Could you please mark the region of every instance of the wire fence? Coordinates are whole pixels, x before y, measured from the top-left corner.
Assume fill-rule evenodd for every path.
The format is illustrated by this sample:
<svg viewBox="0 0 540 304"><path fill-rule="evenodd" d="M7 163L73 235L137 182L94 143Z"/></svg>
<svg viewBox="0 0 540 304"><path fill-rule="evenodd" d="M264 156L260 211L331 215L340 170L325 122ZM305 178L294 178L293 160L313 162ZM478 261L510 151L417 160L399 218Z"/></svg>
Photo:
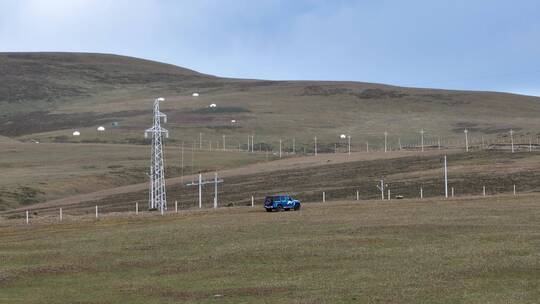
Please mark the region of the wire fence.
<svg viewBox="0 0 540 304"><path fill-rule="evenodd" d="M386 180L387 186L383 192L376 188L380 177L406 172L413 169L417 170L420 162L425 170L440 168L439 155L429 159L425 158L419 159L416 163L410 160L403 162L399 159L390 161L371 162L360 168L352 168L346 163L327 172L319 172L320 168L298 172L290 171L282 174L256 175L246 179L242 177L227 178L219 190L218 207L252 206L252 201L259 207L267 194L278 192L288 193L305 202L315 202L324 201L341 200L353 200L366 201L384 198L388 199L429 198L444 196L443 178L425 178ZM332 143L319 142L315 136L312 142L300 142L293 138L282 139L277 142L260 140L254 135L246 136L244 143L235 143L234 138L222 137L222 142L206 140L201 136L193 141L189 147L184 141L183 149L189 149L193 151L213 151L251 153L265 153L274 157L285 157L291 155L316 155L320 153L335 153L407 151L417 151L439 149L461 149L465 151L479 151L534 152L539 150L538 137L514 136L511 132L505 137L501 136L490 138L468 136L462 140L448 140L423 134L419 141L411 142L384 133L377 141L362 143L355 142L352 137L345 136L344 140ZM525 170L519 172L502 172L500 176L478 173L450 177L450 196L485 196L508 193L525 192L535 192L540 190L540 177L535 171ZM68 216L99 216L104 214L117 212L138 213L148 209L145 203L148 194L147 190L133 193L111 196L105 201L92 201L81 204L63 205L61 211L55 207L29 208L28 212L6 212L4 217L30 220L45 215L58 214L58 218ZM182 186L168 186L169 206L168 212L197 208L199 203L197 189ZM212 187L204 187L202 207L208 209L214 206ZM359 180L356 176L370 172Z"/></svg>
<svg viewBox="0 0 540 304"><path fill-rule="evenodd" d="M426 133L422 133L413 140L410 134L403 137L393 134L386 133L378 134L370 134L370 138L362 139L343 134L339 140L334 141L322 140L316 136L309 140L303 140L288 136L284 136L280 139L261 135L249 135L245 137L234 135L224 135L220 138L208 139L202 135L198 138L183 141L179 143L184 149L198 151L268 153L275 156L300 155L315 155L321 153L353 153L358 152L421 151L431 149L453 149L476 150L497 149L519 151L530 151L537 150L540 145L540 137L536 135L524 134L518 136L511 132L488 136L468 135L460 139L437 136Z"/></svg>
<svg viewBox="0 0 540 304"><path fill-rule="evenodd" d="M92 207L79 208L74 211L67 207L59 207L42 214L35 210L27 210L23 212L18 212L5 218L2 225L8 224L57 223L68 221L95 220L112 217L137 217L160 216L196 211L222 210L231 207L246 207L255 208L263 212L264 197L249 196L238 204L213 207L205 203L202 208L196 208L191 205L186 207L176 201L163 213L148 210L145 202L132 202L131 208L111 208L107 206L96 205ZM336 201L345 201L363 203L371 203L379 201L398 201L414 199L418 202L427 201L433 201L434 198L444 200L444 193L442 196L439 189L423 186L415 188L404 188L403 185L394 184L368 199L361 196L362 189L333 189L299 194L293 197L307 199L301 203L317 203L330 204ZM461 188L456 185L451 187L447 199L460 198L471 198L503 196L511 196L516 197L529 194L532 192L520 192L516 185L504 188L498 187L484 187L474 190L475 193L469 193L471 189Z"/></svg>

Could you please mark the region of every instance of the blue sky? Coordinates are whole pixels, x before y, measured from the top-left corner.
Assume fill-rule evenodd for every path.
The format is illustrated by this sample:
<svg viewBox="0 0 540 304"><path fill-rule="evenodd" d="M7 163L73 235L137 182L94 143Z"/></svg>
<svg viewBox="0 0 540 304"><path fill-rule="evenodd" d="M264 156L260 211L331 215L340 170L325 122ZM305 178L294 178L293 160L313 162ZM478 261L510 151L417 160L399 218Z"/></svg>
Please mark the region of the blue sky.
<svg viewBox="0 0 540 304"><path fill-rule="evenodd" d="M280 79L344 80L385 83L393 85L514 92L540 96L540 1L518 0L511 1L487 0L367 0L363 1L341 0L326 1L322 0L198 0L194 1L152 0L64 0L0 0L0 51L71 51L113 53L163 61L214 75L244 78Z"/></svg>

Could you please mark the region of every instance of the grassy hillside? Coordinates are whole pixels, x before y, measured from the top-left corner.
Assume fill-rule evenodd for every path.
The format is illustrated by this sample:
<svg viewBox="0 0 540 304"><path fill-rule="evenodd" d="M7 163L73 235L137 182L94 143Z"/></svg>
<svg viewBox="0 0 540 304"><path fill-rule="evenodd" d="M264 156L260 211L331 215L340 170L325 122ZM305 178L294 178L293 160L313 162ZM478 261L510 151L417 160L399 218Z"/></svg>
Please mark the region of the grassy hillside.
<svg viewBox="0 0 540 304"><path fill-rule="evenodd" d="M398 138L405 143L418 143L420 129L425 128L427 141L440 137L447 140L461 138L464 127L469 129L471 138L479 140L480 136L491 137L502 136L512 127L519 135L536 138L540 125L536 118L540 105L540 98L499 93L454 91L404 88L382 85L352 82L286 81L241 80L213 77L171 65L115 55L60 53L1 53L0 58L0 111L0 134L24 140L71 142L143 143L142 132L151 122L151 106L154 96L164 96L163 111L170 116L168 127L171 131L171 142L192 141L202 135L205 145L218 142L226 135L230 146L247 145L247 134L255 134L255 143L276 147L281 137L285 147L291 147L293 137L299 149L312 147L313 137L317 136L322 149L332 149L341 133L350 134L354 145L360 150L368 139L374 147L381 147L384 130L388 130L391 146L396 147ZM101 124L109 128L105 134L98 135L94 130ZM83 135L75 138L71 136L72 129L80 129ZM197 90L201 96L195 99L190 95ZM119 122L118 128L111 128L111 122ZM207 107L215 102L218 107L212 110Z"/></svg>
<svg viewBox="0 0 540 304"><path fill-rule="evenodd" d="M336 303L537 303L540 295L538 224L540 220L538 195L516 197L491 197L487 199L403 201L385 202L338 202L308 205L299 212L267 213L259 208L236 208L205 212L190 212L165 216L113 216L96 221L90 218L66 218L63 223L33 223L27 226L20 220L0 223L0 302L7 303Z"/></svg>
<svg viewBox="0 0 540 304"><path fill-rule="evenodd" d="M148 146L136 145L42 143L38 144L22 143L0 143L0 169L2 173L0 177L0 211L17 207L28 206L49 200L137 183L145 183L147 179L148 166L150 151ZM266 155L245 153L194 151L186 148L184 154L184 175L196 173L200 171L218 170L245 165L266 160ZM167 177L180 176L182 172L181 167L181 149L177 146L169 146L165 149L166 169Z"/></svg>
<svg viewBox="0 0 540 304"><path fill-rule="evenodd" d="M379 199L381 194L375 186L384 178L393 197L400 195L406 198L418 198L421 186L425 198L444 196L444 187L442 165L442 153L448 153L449 187L454 187L456 196L481 195L485 185L487 195L506 193L511 194L516 184L518 194L540 191L540 154L536 152L515 153L486 151L470 152L434 150L422 153L409 152L344 154L332 154L265 162L261 155L248 157L237 153L196 153L196 166L200 169L214 169L221 164L220 176L224 181L219 187L219 206L243 206L251 204L251 194L255 199L255 203L260 204L268 193L289 193L306 203L321 202L323 190L328 201L355 199L358 190L360 200ZM108 166L99 165L91 156L85 166L70 162L62 166L67 172L46 175L35 174L24 187L15 188L16 196L9 196L10 191L2 192L6 200L13 197L20 200L12 202L9 209L0 214L12 218L23 217L26 210L30 210L35 218L57 213L61 206L66 215L93 214L96 204L103 213L133 211L136 201L145 207L148 196L148 186L144 172L144 160L138 160L138 153L131 152L129 160L121 160L121 150L115 150L116 164ZM179 159L170 159L168 177L175 177L167 180L167 194L169 205L174 210L174 201L178 201L180 209L198 208L198 187L187 187L183 185L196 179L187 166L184 179L178 177ZM214 186L208 185L203 188L203 206L210 209L213 205ZM46 201L33 201L26 194L30 185L44 192L36 198L61 199ZM36 170L40 172L54 172L54 163ZM213 171L203 174L205 180L213 178ZM91 192L123 185L130 186L95 192ZM0 183L16 182L3 177ZM10 173L17 176L17 170L6 169ZM20 165L19 170L29 169ZM19 201L25 197L30 201ZM94 179L91 174L99 174Z"/></svg>
<svg viewBox="0 0 540 304"><path fill-rule="evenodd" d="M469 141L479 145L480 139L508 141L508 129L516 130L515 142L538 143L540 98L489 92L468 92L406 88L355 82L277 81L230 79L207 75L175 66L141 59L113 55L70 53L0 53L0 167L3 173L0 183L0 209L7 209L129 184L145 182L149 151L142 133L151 124L151 105L156 96L165 96L161 111L168 113L171 138L166 142L167 177L179 176L181 141L188 151L193 148L212 151L196 152L193 172L236 167L266 160L265 150L277 150L281 139L284 152L292 152L293 140L298 154L313 153L314 136L318 136L318 152L346 151L346 140L338 138L341 133L351 135L352 151L365 151L368 140L370 151L383 148L383 131L388 130L388 145L391 150L397 149L399 141L403 145L417 145L420 140L419 130L424 127L426 145L433 145L441 137L443 146L463 146L463 128L469 128ZM263 190L287 190L309 197L321 187L316 179L310 187L294 184L284 187L279 183L270 188L263 182ZM215 153L215 149L246 149L248 138L252 134L259 154ZM146 195L138 192L122 198L125 202ZM95 130L101 124L108 129L100 134ZM83 134L77 138L71 135L76 128ZM190 167L190 155L186 153L186 167ZM180 192L180 196L191 199L191 194ZM364 170L365 163L352 166ZM279 180L297 182L289 179L290 174ZM244 184L240 180L224 185ZM335 167L328 172L337 172L343 168ZM192 92L200 92L200 97L192 97ZM242 201L233 195L229 200ZM213 103L217 104L216 108L207 107ZM372 168L385 168L377 164ZM373 177L381 173L373 171Z"/></svg>

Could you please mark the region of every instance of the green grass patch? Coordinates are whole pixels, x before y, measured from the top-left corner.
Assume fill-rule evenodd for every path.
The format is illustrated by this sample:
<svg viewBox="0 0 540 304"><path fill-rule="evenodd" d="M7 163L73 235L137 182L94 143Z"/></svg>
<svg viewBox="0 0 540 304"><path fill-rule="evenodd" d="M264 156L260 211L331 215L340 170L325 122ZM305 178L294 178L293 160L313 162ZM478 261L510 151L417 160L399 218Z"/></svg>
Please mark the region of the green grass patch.
<svg viewBox="0 0 540 304"><path fill-rule="evenodd" d="M3 265L0 275L1 300L7 303L111 303L127 301L133 303L450 303L535 303L539 296L540 279L538 265L537 223L540 219L537 196L506 198L450 201L342 203L312 204L297 212L267 213L259 208L225 208L215 212L191 212L166 216L105 218L97 222L70 220L61 224L34 224L28 227L14 221L0 228L0 249Z"/></svg>

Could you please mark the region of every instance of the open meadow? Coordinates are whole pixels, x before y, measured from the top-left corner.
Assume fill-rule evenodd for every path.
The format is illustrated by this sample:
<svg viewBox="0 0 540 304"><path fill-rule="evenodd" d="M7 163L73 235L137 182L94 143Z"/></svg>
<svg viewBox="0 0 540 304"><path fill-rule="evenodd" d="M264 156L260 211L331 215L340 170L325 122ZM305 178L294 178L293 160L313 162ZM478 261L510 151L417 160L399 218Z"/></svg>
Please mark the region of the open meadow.
<svg viewBox="0 0 540 304"><path fill-rule="evenodd" d="M540 196L536 194L514 196L506 195L477 198L376 201L341 201L307 204L298 212L266 213L260 206L252 207L223 208L216 211L187 211L160 216L156 214L111 214L98 220L87 217L70 217L60 223L43 220L26 225L20 220L3 221L0 225L0 303L287 303L537 303L540 296Z"/></svg>
<svg viewBox="0 0 540 304"><path fill-rule="evenodd" d="M222 78L163 63L116 55L77 53L0 53L0 192L0 303L236 303L538 303L540 298L540 168L539 97L505 93L411 88L372 83L337 81L280 81ZM302 202L301 211L266 213L262 207L265 195L288 194ZM168 209L163 214L147 211L152 174L155 206L162 206L165 186ZM448 198L444 198L445 159L448 163ZM160 161L162 126L169 131L163 142L164 162ZM211 183L216 172L223 181L216 187ZM148 127L153 135L143 137ZM385 185L381 200L380 182Z"/></svg>

